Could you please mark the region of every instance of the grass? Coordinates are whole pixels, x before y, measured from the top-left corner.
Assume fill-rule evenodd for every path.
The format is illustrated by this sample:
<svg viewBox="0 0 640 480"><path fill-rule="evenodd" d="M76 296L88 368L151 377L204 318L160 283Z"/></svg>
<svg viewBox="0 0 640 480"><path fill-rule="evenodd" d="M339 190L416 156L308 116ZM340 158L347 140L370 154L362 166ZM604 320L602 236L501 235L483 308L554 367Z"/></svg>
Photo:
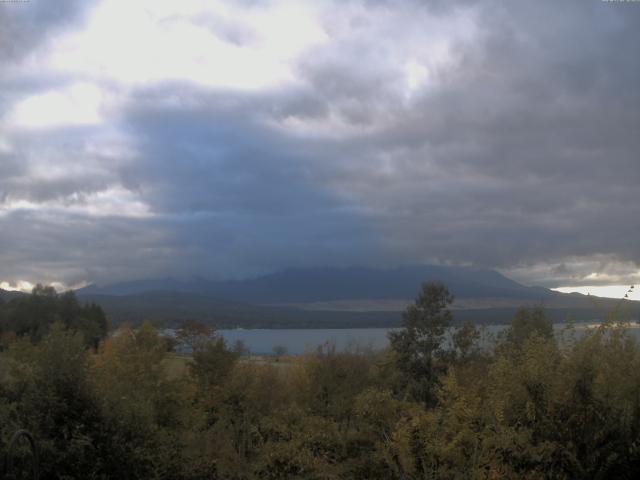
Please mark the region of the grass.
<svg viewBox="0 0 640 480"><path fill-rule="evenodd" d="M165 359L163 363L165 367L168 378L172 379L176 379L184 376L188 374L188 366L191 356L186 354L182 354L170 353Z"/></svg>

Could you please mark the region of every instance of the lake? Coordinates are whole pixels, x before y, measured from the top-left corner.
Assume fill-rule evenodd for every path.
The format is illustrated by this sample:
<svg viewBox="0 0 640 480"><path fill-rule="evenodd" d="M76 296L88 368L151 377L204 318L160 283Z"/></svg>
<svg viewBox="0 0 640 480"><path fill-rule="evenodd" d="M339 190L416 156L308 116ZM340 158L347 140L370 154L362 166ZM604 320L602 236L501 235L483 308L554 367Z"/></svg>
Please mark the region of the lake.
<svg viewBox="0 0 640 480"><path fill-rule="evenodd" d="M345 329L234 329L217 331L226 341L230 348L237 340L242 340L249 349L251 354L273 354L273 346L282 346L286 348L289 354L301 354L315 349L320 345L329 342L336 345L336 350L341 351L351 347L370 348L377 350L383 349L388 345L387 334L392 329L386 328L347 328ZM481 341L488 342L491 337L507 326L501 325L492 325L484 327ZM574 325L578 331L594 327L596 323L578 323ZM640 336L640 327L635 323L630 329L635 336ZM554 328L558 333L564 328L566 324L555 324Z"/></svg>

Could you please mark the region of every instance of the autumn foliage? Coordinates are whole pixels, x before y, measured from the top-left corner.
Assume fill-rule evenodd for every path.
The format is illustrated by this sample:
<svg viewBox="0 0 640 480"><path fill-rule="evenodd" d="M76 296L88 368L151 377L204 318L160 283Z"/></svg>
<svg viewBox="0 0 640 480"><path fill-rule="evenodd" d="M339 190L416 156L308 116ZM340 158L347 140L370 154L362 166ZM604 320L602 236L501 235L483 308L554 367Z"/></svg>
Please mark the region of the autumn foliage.
<svg viewBox="0 0 640 480"><path fill-rule="evenodd" d="M405 328L392 336L390 348L382 352L359 350L340 352L328 345L309 354L269 363L258 363L231 350L212 331L195 341L192 356L169 353L166 340L150 325L121 328L93 349L84 340L81 332L57 322L37 342L28 336L17 337L0 358L0 425L4 443L11 429L29 428L40 441L43 478L222 479L553 479L635 478L640 471L640 347L627 327L611 320L593 329L579 330L569 325L555 333L541 309L523 309L505 332L491 339L470 324L451 326L450 295L443 285L429 284L405 314ZM187 365L183 370L175 370L176 361Z"/></svg>

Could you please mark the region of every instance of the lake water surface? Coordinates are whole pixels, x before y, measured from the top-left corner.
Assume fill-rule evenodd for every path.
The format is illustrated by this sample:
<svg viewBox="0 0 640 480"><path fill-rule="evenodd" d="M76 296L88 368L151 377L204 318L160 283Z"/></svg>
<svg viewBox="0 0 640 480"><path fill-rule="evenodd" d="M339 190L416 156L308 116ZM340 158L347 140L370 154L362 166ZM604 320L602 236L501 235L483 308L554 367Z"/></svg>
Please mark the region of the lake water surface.
<svg viewBox="0 0 640 480"><path fill-rule="evenodd" d="M230 347L238 340L242 340L249 349L251 354L272 354L274 346L282 346L286 348L289 354L300 354L314 350L319 346L328 342L336 345L336 350L341 351L350 348L370 348L379 351L388 345L387 333L393 329L385 328L347 328L345 329L243 329L219 330L218 332L226 341ZM502 325L491 325L483 328L481 341L486 342L490 341L491 337L506 327ZM578 333L587 328L592 328L598 324L592 323L578 323L574 325ZM629 328L632 333L640 338L640 326L635 324ZM564 324L555 324L554 327L558 333L567 326Z"/></svg>

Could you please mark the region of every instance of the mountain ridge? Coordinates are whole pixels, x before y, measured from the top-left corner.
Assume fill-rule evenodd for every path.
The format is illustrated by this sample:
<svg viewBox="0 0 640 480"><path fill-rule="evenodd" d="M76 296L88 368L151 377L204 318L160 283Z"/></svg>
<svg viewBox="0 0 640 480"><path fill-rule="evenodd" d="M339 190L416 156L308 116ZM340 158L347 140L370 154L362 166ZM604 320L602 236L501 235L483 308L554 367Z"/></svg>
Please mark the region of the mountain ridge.
<svg viewBox="0 0 640 480"><path fill-rule="evenodd" d="M290 328L399 326L403 309L418 295L422 282L440 281L447 285L455 299L452 309L457 320L470 320L480 323L508 323L520 306L543 305L552 321L561 321L570 316L578 321L590 321L603 316L603 311L614 309L619 300L560 293L541 287L527 287L493 270L457 267L423 265L381 269L354 267L293 268L244 280L214 281L198 278L179 280L171 278L131 281L101 287L91 286L75 291L81 300L101 304L116 323L152 319L171 324L189 318L227 327L260 328ZM629 302L634 315L640 314L640 302Z"/></svg>
<svg viewBox="0 0 640 480"><path fill-rule="evenodd" d="M94 294L115 295L139 294L148 291L171 291L203 294L226 300L260 304L269 303L289 303L312 302L354 299L384 299L413 298L419 291L420 285L426 281L440 281L448 286L453 295L460 298L490 297L536 299L543 300L554 296L558 293L541 287L526 287L493 270L464 267L450 267L425 265L399 267L391 269L376 269L364 267L352 267L292 268L253 278L241 280L215 281L203 279L181 280L170 278L142 280L118 283L102 287L90 286L77 290L78 295Z"/></svg>

